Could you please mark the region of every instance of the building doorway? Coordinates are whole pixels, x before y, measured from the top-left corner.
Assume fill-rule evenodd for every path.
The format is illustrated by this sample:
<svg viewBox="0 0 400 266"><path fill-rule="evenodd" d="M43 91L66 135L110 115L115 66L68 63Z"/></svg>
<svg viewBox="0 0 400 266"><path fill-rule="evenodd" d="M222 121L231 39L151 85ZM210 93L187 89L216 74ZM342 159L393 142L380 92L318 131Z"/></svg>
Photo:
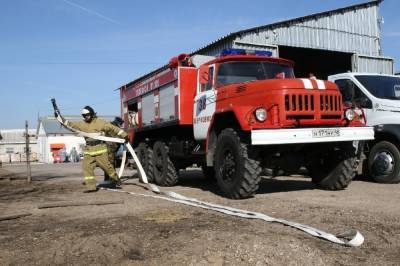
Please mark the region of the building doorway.
<svg viewBox="0 0 400 266"><path fill-rule="evenodd" d="M316 49L292 47L288 46L279 46L279 57L292 60L295 62L295 73L296 77L300 78L309 77L309 73L313 73L318 79L326 79L330 75L336 74L353 70L352 69L352 53L347 53Z"/></svg>

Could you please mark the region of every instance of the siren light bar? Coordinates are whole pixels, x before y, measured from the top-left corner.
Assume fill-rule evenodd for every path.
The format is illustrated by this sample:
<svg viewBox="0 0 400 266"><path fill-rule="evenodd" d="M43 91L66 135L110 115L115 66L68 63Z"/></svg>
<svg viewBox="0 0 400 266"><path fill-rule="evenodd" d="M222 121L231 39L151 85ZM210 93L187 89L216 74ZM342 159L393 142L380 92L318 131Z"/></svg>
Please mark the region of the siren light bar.
<svg viewBox="0 0 400 266"><path fill-rule="evenodd" d="M235 55L250 55L265 56L270 57L272 56L272 52L271 51L259 50L250 50L234 48L224 48L221 52L220 56Z"/></svg>

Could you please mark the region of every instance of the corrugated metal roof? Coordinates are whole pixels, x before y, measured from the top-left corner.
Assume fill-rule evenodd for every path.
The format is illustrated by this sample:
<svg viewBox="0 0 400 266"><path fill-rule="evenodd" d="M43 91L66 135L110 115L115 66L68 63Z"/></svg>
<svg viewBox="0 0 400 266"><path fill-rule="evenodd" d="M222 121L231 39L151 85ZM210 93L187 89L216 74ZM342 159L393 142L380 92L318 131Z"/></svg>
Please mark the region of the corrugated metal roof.
<svg viewBox="0 0 400 266"><path fill-rule="evenodd" d="M44 130L46 134L74 134L74 133L62 126L57 120L53 119L47 119L41 122Z"/></svg>
<svg viewBox="0 0 400 266"><path fill-rule="evenodd" d="M361 9L365 9L371 7L377 6L384 0L376 0L353 5L328 11L313 14L297 18L274 23L251 28L231 33L228 34L190 53L192 55L196 54L215 55L223 48L227 48L232 46L232 42L238 37L253 32L258 33L262 31L270 30L281 27L284 27L279 34L287 43L279 45L290 45L298 43L298 39L294 40L290 33L286 32L293 25L301 23L292 35L311 40L315 37L310 31L306 32L303 29L309 28L313 30L318 30L319 25L311 25L313 20L320 18L336 15L339 15L346 12ZM327 46L332 45L334 48L337 45L342 45L343 41L346 37L341 35L339 29L334 37L333 35L328 33L326 37L326 45L318 46L314 48L324 49ZM357 30L361 30L361 33L355 32L354 29L358 25L354 25L353 20L348 19L348 21L344 21L349 32L353 31L356 37L363 34L369 37L374 37L362 32L368 27L364 24L360 26L359 24ZM167 64L138 78L119 88L128 87L168 68L168 64ZM347 41L348 43L346 51L352 48L350 46L355 44L365 49L370 49L375 43L359 43L354 38ZM328 40L338 38L333 44L328 43ZM368 18L368 16L365 12L359 16L363 18ZM369 50L362 53L369 54ZM269 36L261 36L260 39L264 38ZM308 44L310 42L305 41L304 44ZM372 30L374 30L374 26L371 26ZM379 32L373 34L379 35ZM335 17L333 20L339 19ZM333 22L325 22L331 24Z"/></svg>

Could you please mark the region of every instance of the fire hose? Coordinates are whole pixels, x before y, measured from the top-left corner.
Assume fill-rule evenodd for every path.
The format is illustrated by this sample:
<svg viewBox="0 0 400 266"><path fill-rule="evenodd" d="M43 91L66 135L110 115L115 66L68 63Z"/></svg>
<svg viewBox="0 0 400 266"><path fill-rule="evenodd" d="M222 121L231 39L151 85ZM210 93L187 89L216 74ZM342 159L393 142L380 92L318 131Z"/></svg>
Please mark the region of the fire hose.
<svg viewBox="0 0 400 266"><path fill-rule="evenodd" d="M87 137L107 142L124 143L126 148L132 156L138 168L140 181L144 184L144 188L158 195L156 195L131 192L118 189L113 189L105 188L105 190L139 196L148 197L165 200L173 202L214 211L234 216L250 219L258 219L267 222L278 223L295 228L316 237L327 240L334 243L347 246L356 247L360 246L364 241L364 237L358 230L350 229L341 234L335 235L331 234L310 226L298 223L272 217L262 213L249 211L230 207L198 200L194 198L187 197L171 191L161 191L156 185L149 183L145 172L134 150L129 142L126 143L124 139L104 136L99 133L88 133L77 130L67 125L58 108L55 99L51 99L53 105L56 118L64 127L76 133L80 136ZM119 177L121 177L123 173L125 165L127 152L124 150L120 169L118 173Z"/></svg>

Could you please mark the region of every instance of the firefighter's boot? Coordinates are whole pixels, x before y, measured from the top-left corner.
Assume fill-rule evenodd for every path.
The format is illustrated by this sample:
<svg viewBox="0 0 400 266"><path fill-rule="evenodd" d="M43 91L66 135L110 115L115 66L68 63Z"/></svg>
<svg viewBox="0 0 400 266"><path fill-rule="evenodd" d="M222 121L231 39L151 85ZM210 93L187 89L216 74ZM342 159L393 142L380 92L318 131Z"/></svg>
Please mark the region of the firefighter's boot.
<svg viewBox="0 0 400 266"><path fill-rule="evenodd" d="M96 181L93 177L93 179L86 179L85 182L87 190L84 191L85 193L90 192L95 192L99 189L96 186Z"/></svg>
<svg viewBox="0 0 400 266"><path fill-rule="evenodd" d="M100 188L115 188L116 186L115 182L116 184L116 182L110 179L107 180L102 182L97 183L97 186L95 187Z"/></svg>
<svg viewBox="0 0 400 266"><path fill-rule="evenodd" d="M110 176L111 178L111 180L113 184L114 188L122 187L121 186L122 183L120 178L115 174L114 176Z"/></svg>

